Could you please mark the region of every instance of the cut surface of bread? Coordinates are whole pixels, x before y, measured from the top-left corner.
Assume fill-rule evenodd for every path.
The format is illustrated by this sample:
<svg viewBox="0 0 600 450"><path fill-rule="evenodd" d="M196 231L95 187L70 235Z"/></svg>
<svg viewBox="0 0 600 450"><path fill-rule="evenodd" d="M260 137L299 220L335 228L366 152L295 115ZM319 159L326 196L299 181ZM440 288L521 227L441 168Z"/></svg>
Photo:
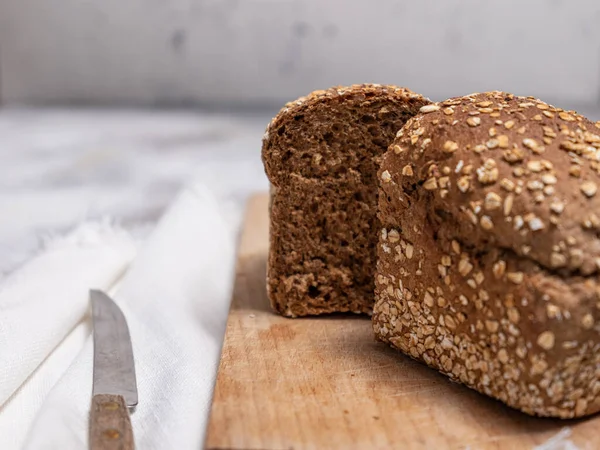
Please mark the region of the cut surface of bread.
<svg viewBox="0 0 600 450"><path fill-rule="evenodd" d="M280 314L292 317L338 312L371 313L374 299L373 275L375 270L377 231L380 227L377 220L377 172L382 155L405 122L427 104L428 100L404 88L378 85L354 85L314 92L286 105L270 123L263 139L262 157L266 173L271 183L270 228L270 247L267 274L267 288L272 307Z"/></svg>
<svg viewBox="0 0 600 450"><path fill-rule="evenodd" d="M556 108L534 98L494 92L451 99L429 107L429 113L417 115L407 123L384 157L380 171L381 184L379 217L382 223L376 281L376 302L372 321L377 337L456 380L529 414L567 418L584 416L600 410L600 198L600 126L575 113Z"/></svg>

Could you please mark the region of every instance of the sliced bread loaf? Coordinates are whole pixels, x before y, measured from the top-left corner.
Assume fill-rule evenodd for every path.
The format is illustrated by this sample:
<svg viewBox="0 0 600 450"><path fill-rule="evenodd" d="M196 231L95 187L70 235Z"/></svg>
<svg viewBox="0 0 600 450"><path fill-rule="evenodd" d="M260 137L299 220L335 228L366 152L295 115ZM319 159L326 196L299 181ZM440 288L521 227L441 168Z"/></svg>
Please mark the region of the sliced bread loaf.
<svg viewBox="0 0 600 450"><path fill-rule="evenodd" d="M467 385L530 414L568 418L582 416L600 411L600 192L600 124L534 99L493 92L451 99L428 107L429 113L416 116L408 122L386 154L380 170L380 219L382 223L376 281L376 304L373 317L375 334L382 340Z"/></svg>
<svg viewBox="0 0 600 450"><path fill-rule="evenodd" d="M286 105L268 126L263 141L262 156L267 176L272 184L270 216L270 247L267 278L268 295L275 312L292 317L337 312L371 313L373 304L373 276L375 271L377 231L380 227L376 217L377 201L377 172L382 155L404 123L430 101L406 89L393 86L371 85L354 85L314 92Z"/></svg>

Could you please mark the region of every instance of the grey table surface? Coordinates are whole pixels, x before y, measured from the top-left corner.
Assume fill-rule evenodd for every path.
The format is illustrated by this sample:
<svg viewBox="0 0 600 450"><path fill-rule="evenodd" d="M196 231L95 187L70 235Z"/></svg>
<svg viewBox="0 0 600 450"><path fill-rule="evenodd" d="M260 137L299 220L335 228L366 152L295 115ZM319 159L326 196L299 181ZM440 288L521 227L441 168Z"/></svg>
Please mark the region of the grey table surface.
<svg viewBox="0 0 600 450"><path fill-rule="evenodd" d="M47 238L65 233L87 220L112 220L129 230L136 236L142 236L149 232L181 188L190 181L199 181L209 187L221 203L225 217L235 226L239 226L246 198L254 192L268 190L268 185L260 158L261 138L272 113L206 113L194 111L58 109L5 109L0 109L0 280L22 264L41 247Z"/></svg>

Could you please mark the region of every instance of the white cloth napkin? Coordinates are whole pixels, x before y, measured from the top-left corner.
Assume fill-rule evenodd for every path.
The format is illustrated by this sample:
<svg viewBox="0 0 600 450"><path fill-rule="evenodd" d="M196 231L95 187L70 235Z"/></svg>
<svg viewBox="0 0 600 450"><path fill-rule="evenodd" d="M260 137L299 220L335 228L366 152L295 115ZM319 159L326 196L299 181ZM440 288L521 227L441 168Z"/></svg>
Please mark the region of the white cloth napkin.
<svg viewBox="0 0 600 450"><path fill-rule="evenodd" d="M0 449L85 449L88 445L88 417L91 399L93 346L89 313L89 288L98 288L111 292L127 318L132 340L138 382L139 404L131 419L138 449L197 449L202 447L232 286L235 254L234 230L221 216L219 205L206 189L198 185L193 185L184 190L136 254L133 241L126 233L107 227L86 225L41 254L8 279L0 288ZM116 290L115 281L127 269Z"/></svg>

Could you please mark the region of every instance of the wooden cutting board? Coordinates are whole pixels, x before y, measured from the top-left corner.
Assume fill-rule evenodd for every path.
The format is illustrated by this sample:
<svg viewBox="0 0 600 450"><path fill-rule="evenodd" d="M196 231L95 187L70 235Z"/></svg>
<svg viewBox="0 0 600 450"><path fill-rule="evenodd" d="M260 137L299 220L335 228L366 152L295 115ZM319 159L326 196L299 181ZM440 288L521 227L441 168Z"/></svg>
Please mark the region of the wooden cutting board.
<svg viewBox="0 0 600 450"><path fill-rule="evenodd" d="M265 450L302 449L553 449L600 449L600 416L578 421L566 421L532 418L449 380L431 369L374 340L369 319L365 317L341 316L300 319L287 319L271 313L265 289L266 260L268 245L268 196L262 195L250 200L240 245L235 287L214 396L206 443L208 449Z"/></svg>

